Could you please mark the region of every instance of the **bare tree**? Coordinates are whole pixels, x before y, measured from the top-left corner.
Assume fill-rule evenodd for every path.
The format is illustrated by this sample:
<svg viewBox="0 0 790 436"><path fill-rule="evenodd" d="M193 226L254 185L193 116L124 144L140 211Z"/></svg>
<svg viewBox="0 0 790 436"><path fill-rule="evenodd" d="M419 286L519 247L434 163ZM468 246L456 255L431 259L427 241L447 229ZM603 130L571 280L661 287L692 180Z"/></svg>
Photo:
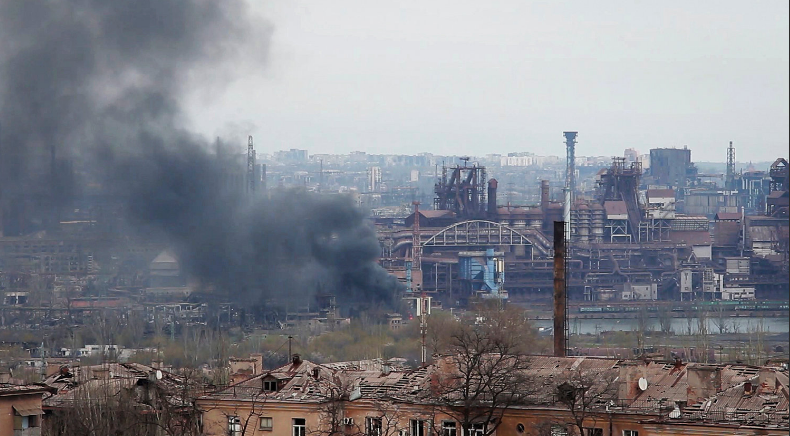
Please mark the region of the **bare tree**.
<svg viewBox="0 0 790 436"><path fill-rule="evenodd" d="M260 388L252 386L231 386L226 389L225 393L244 400L238 404L244 404L244 406L238 405L231 410L223 410L223 414L227 421L228 436L241 436L254 433L256 424L260 425L260 421L265 415L264 411L267 398L267 392Z"/></svg>
<svg viewBox="0 0 790 436"><path fill-rule="evenodd" d="M148 418L141 407L133 399L133 391L120 386L122 382L118 380L93 380L88 384L84 385L67 394L61 394L68 397L59 400L51 407L51 411L44 423L43 434L47 436L66 436L78 434L88 436L121 435L138 436L156 436L156 429L147 422Z"/></svg>
<svg viewBox="0 0 790 436"><path fill-rule="evenodd" d="M426 345L431 355L436 354L442 354L448 350L449 346L449 339L452 333L458 327L458 322L449 312L435 312L427 318ZM414 322L413 325L418 326L419 322Z"/></svg>
<svg viewBox="0 0 790 436"><path fill-rule="evenodd" d="M644 354L646 331L647 333L649 319L646 306L642 305L639 309L637 316L637 337L638 343L637 345L641 354Z"/></svg>
<svg viewBox="0 0 790 436"><path fill-rule="evenodd" d="M710 346L710 339L708 325L708 314L706 309L699 309L697 313L697 335L699 347L701 350L701 358L703 363L708 363L708 350Z"/></svg>
<svg viewBox="0 0 790 436"><path fill-rule="evenodd" d="M694 311L692 311L690 307L686 307L684 310L684 316L686 320L687 328L686 334L690 337L693 333L693 323L695 316L696 315Z"/></svg>
<svg viewBox="0 0 790 436"><path fill-rule="evenodd" d="M567 407L571 420L567 423L578 431L578 435L585 435L585 428L594 427L602 411L609 402L617 399L618 388L613 374L603 373L599 370L585 370L578 368L573 371L567 379L556 388L557 401Z"/></svg>
<svg viewBox="0 0 790 436"><path fill-rule="evenodd" d="M714 317L711 317L711 321L718 330L718 334L724 334L729 333L730 328L725 308L723 304L720 303L714 306Z"/></svg>
<svg viewBox="0 0 790 436"><path fill-rule="evenodd" d="M657 307L657 314L659 326L661 332L666 335L672 333L672 317L671 306L662 304Z"/></svg>
<svg viewBox="0 0 790 436"><path fill-rule="evenodd" d="M195 400L205 393L205 385L203 377L199 370L195 368L186 368L181 371L182 382L179 388L175 391L168 392L157 384L151 384L156 400L152 405L152 414L155 419L154 424L168 436L197 436L201 434L201 421L202 411L198 409Z"/></svg>
<svg viewBox="0 0 790 436"><path fill-rule="evenodd" d="M361 428L357 425L353 429L344 424L345 406L353 389L345 380L335 379L337 380L324 380L318 381L318 390L321 394L321 403L318 408L319 412L319 426L309 430L308 434L316 436L329 436L352 435L359 434Z"/></svg>
<svg viewBox="0 0 790 436"><path fill-rule="evenodd" d="M763 364L763 361L765 349L765 339L766 329L764 320L761 316L758 321L753 325L750 321L747 326L748 338L748 347L747 358L750 364Z"/></svg>
<svg viewBox="0 0 790 436"><path fill-rule="evenodd" d="M479 325L459 325L452 335L449 354L438 362L430 381L431 387L422 400L433 406L436 413L451 417L461 425L461 434L492 435L501 423L502 416L512 407L524 403L529 395L525 388L531 385L526 375L529 359L522 354L524 350L521 333L515 326L523 323L509 313L487 318ZM435 431L439 432L440 423L434 420Z"/></svg>
<svg viewBox="0 0 790 436"><path fill-rule="evenodd" d="M48 436L84 435L89 436L119 435L138 436L197 436L201 434L199 425L201 413L196 407L194 401L203 391L203 382L194 375L179 377L182 386L176 391L168 390L153 380L113 378L106 372L107 376L83 381L75 385L70 391L51 398L47 402L51 411L44 423L42 434Z"/></svg>

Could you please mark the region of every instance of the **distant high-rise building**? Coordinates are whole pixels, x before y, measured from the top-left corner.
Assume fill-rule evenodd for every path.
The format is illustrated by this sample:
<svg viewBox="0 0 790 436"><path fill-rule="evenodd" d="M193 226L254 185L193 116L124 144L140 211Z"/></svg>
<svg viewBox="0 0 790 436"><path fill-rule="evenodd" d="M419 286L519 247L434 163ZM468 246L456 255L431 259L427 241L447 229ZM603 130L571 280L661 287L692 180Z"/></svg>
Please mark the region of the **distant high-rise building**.
<svg viewBox="0 0 790 436"><path fill-rule="evenodd" d="M377 166L373 166L368 168L367 172L368 182L368 192L376 192L380 191L382 178L381 172L381 168Z"/></svg>
<svg viewBox="0 0 790 436"><path fill-rule="evenodd" d="M289 150L281 150L274 153L274 158L279 161L289 163L302 163L308 160L309 155L307 150L299 149L291 149Z"/></svg>
<svg viewBox="0 0 790 436"><path fill-rule="evenodd" d="M630 163L637 162L639 157L639 154L637 150L633 148L629 148L624 150L624 156L625 158L627 163Z"/></svg>

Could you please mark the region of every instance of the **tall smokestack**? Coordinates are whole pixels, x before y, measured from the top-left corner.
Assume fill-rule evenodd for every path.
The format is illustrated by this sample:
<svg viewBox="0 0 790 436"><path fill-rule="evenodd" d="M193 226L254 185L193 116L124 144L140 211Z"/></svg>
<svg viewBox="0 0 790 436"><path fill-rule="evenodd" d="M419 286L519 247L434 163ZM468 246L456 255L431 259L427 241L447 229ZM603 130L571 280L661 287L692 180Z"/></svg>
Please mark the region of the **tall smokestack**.
<svg viewBox="0 0 790 436"><path fill-rule="evenodd" d="M572 196L575 193L576 184L575 177L575 149L576 139L578 132L572 131L562 132L565 138L567 158L566 167L566 188L570 188Z"/></svg>
<svg viewBox="0 0 790 436"><path fill-rule="evenodd" d="M247 173L246 177L247 185L247 193L254 193L256 187L255 172L255 154L253 140L253 136L249 135L248 140L247 165Z"/></svg>
<svg viewBox="0 0 790 436"><path fill-rule="evenodd" d="M578 132L572 131L562 132L565 138L567 158L566 167L565 195L564 202L563 219L566 226L566 233L570 238L571 232L571 226L570 209L573 203L573 199L575 198L576 182L575 175L575 149L576 139Z"/></svg>
<svg viewBox="0 0 790 436"><path fill-rule="evenodd" d="M735 178L735 149L731 140L729 146L727 150L727 157L726 180L726 189L731 190L735 190L734 182Z"/></svg>
<svg viewBox="0 0 790 436"><path fill-rule="evenodd" d="M561 221L554 221L554 295L553 299L554 319L554 357L566 357L567 340L566 336L567 316L566 272L566 255L565 222Z"/></svg>
<svg viewBox="0 0 790 436"><path fill-rule="evenodd" d="M488 204L487 209L489 217L495 217L497 214L497 190L498 184L497 180L492 178L488 182L488 190L487 194L488 198Z"/></svg>
<svg viewBox="0 0 790 436"><path fill-rule="evenodd" d="M544 212L548 210L550 199L550 186L548 180L541 180L540 195L540 202L541 208Z"/></svg>

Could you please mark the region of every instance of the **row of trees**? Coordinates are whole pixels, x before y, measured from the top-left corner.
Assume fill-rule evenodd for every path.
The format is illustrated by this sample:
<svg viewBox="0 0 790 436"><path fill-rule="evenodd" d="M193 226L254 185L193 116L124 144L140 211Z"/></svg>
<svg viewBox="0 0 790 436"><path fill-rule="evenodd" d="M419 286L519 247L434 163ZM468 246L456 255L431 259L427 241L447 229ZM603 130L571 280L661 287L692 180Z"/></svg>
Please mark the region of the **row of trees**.
<svg viewBox="0 0 790 436"><path fill-rule="evenodd" d="M434 434L442 434L438 416L448 417L459 424L459 434L490 435L496 431L505 413L513 407L544 401L546 389L555 403L566 406L569 418L551 424L582 429L583 424L589 424L593 405L614 394L607 384L602 390L600 378L579 370L571 375L559 386L545 386L528 375L531 359L541 341L521 311L514 308L501 309L494 306L482 306L473 319L461 321L453 317L431 316L432 331L427 340L431 352L442 355L435 363L435 371L430 375L429 388L420 390L410 401L416 401L425 406L419 418L421 425L433 426ZM200 435L199 417L202 412L194 408L194 400L199 392L188 380L200 378L198 374L186 371L183 392L163 392L153 383L142 390L135 386L120 387L113 383L75 390L70 402L48 419L44 434L58 436L67 434L148 436L158 434L173 436ZM378 418L348 426L342 420L353 386L322 378L320 390L324 396L319 412L321 416L319 427L310 429L311 434L322 436L366 434L373 425L382 436L394 435L405 418L398 392L380 397L373 404L379 410ZM266 394L258 391L244 414L228 412L229 426L243 434L265 414ZM541 429L530 429L537 435Z"/></svg>

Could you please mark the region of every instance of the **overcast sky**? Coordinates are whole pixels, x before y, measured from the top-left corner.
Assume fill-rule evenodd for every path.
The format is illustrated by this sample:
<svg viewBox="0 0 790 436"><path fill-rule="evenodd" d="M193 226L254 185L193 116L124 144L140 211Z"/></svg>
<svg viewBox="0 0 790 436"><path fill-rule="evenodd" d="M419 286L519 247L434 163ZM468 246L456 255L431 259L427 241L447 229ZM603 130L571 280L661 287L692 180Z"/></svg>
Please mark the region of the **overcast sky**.
<svg viewBox="0 0 790 436"><path fill-rule="evenodd" d="M255 11L274 28L267 65L244 72L220 94L190 98L191 118L197 130L211 137L230 132L255 135L258 150L265 153L288 148L306 148L311 153L345 153L355 150L376 153L488 154L518 151L564 155L562 130L579 130L577 155L620 155L630 146L646 154L650 148L690 146L694 161L725 161L727 142L734 141L739 161L765 161L788 155L789 80L788 57L788 4L787 0L647 1L630 0L576 1L480 1L253 0Z"/></svg>

